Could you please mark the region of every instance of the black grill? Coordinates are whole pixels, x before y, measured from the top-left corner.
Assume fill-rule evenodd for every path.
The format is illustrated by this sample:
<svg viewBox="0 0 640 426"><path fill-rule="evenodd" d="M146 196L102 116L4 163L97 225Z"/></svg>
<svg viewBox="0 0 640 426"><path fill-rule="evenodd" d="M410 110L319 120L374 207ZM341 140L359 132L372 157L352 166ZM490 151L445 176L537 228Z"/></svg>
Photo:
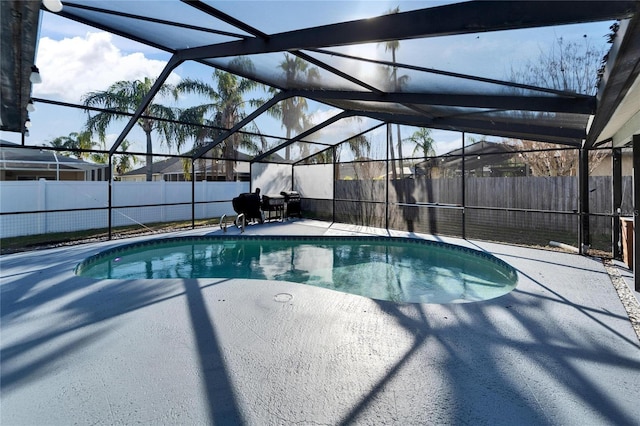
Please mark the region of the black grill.
<svg viewBox="0 0 640 426"><path fill-rule="evenodd" d="M280 194L284 197L284 201L286 205L286 216L289 217L297 216L297 217L301 218L301 201L299 193L296 191L282 191Z"/></svg>
<svg viewBox="0 0 640 426"><path fill-rule="evenodd" d="M262 209L266 214L266 219L271 220L272 218L272 213L275 213L275 219L282 219L284 215L285 200L283 196L279 195L262 195Z"/></svg>

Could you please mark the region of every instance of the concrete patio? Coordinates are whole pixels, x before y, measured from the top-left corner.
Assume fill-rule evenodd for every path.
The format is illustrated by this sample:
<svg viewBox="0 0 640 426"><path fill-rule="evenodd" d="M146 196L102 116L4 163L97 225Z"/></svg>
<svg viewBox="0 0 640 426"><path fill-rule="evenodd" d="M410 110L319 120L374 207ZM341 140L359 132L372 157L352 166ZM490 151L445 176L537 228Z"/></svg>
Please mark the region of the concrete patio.
<svg viewBox="0 0 640 426"><path fill-rule="evenodd" d="M512 293L486 302L444 305L391 303L289 282L203 279L143 280L96 280L75 276L72 269L84 258L109 247L137 240L168 236L160 235L1 256L1 425L70 424L235 424L262 425L319 424L385 424L408 425L437 424L640 425L640 344L601 260L569 254L481 242L444 239L490 252L517 268L520 283ZM303 220L247 227L247 233L325 235L386 232ZM179 235L219 233L219 228L173 233Z"/></svg>

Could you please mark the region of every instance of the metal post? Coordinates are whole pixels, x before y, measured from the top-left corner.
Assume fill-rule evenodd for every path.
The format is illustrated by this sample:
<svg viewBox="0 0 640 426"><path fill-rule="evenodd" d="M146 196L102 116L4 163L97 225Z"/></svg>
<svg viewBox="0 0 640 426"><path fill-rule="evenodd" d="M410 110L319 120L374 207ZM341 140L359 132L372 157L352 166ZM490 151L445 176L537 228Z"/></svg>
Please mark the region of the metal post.
<svg viewBox="0 0 640 426"><path fill-rule="evenodd" d="M337 150L335 146L332 149L332 156L334 169L333 180L333 185L332 208L332 222L335 223L336 217L336 196L337 182L339 175L339 165L337 159Z"/></svg>
<svg viewBox="0 0 640 426"><path fill-rule="evenodd" d="M386 166L385 193L386 191L385 198L385 228L388 232L389 226L389 162L390 144L390 140L391 124L387 123L387 139L386 162ZM392 166L395 170L395 160ZM395 172L391 175L394 176Z"/></svg>
<svg viewBox="0 0 640 426"><path fill-rule="evenodd" d="M110 153L108 156L108 167L107 172L108 176L108 240L112 240L112 202L113 198L112 193L113 189L112 186L112 156Z"/></svg>
<svg viewBox="0 0 640 426"><path fill-rule="evenodd" d="M192 198L191 202L192 218L191 229L195 229L195 185L196 177L195 162L193 158L191 160L191 184L192 182L191 189L191 194Z"/></svg>
<svg viewBox="0 0 640 426"><path fill-rule="evenodd" d="M590 218L589 201L588 166L589 166L588 151L584 148L580 148L578 153L579 159L579 168L578 172L579 178L579 243L580 254L587 254L590 247L590 229L589 222Z"/></svg>
<svg viewBox="0 0 640 426"><path fill-rule="evenodd" d="M462 155L461 168L462 179L461 183L461 187L462 201L461 199L462 207L462 238L466 240L466 180L465 171L466 173L465 160L465 132L462 132L462 147L461 151Z"/></svg>
<svg viewBox="0 0 640 426"><path fill-rule="evenodd" d="M621 258L621 250L620 241L621 231L620 218L622 198L622 148L614 148L612 151L612 207L613 211L612 224L612 250L613 258L620 260Z"/></svg>

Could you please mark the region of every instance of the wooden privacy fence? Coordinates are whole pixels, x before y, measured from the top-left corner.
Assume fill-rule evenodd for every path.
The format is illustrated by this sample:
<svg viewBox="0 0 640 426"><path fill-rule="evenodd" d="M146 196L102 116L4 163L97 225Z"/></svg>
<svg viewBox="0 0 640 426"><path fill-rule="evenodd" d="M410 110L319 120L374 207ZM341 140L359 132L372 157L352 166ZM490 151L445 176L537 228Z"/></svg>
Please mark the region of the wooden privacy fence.
<svg viewBox="0 0 640 426"><path fill-rule="evenodd" d="M579 182L577 177L469 177L463 180L459 178L390 180L388 189L385 180L337 180L335 186L335 221L355 224L384 227L388 224L388 228L445 235L462 236L463 228L467 237L530 244L547 244L551 239L577 245L579 219ZM612 178L608 176L589 177L589 210L591 215L610 215L615 213L612 203ZM611 238L611 217L593 216L590 220L592 240L604 246L599 248L609 250ZM628 214L632 207L632 182L630 176L624 176L622 184L623 194L621 214ZM323 212L314 212L315 203L307 202L309 216L321 215L327 217L327 204L323 204Z"/></svg>
<svg viewBox="0 0 640 426"><path fill-rule="evenodd" d="M472 177L465 180L465 206L522 209L563 212L573 212L578 210L578 177ZM462 178L418 179L390 181L388 198L390 203L455 205L463 206L463 185ZM336 184L335 199L341 200L386 202L386 181L376 180L338 180ZM589 204L591 213L613 213L612 198L612 178L608 176L589 177ZM631 176L624 176L622 184L623 192L622 212L630 212L632 207L632 183Z"/></svg>

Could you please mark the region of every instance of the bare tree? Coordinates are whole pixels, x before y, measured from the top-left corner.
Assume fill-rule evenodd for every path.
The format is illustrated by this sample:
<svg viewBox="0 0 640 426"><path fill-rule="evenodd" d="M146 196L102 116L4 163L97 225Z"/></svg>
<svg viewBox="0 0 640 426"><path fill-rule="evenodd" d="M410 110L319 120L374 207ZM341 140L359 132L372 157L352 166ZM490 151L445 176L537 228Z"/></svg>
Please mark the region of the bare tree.
<svg viewBox="0 0 640 426"><path fill-rule="evenodd" d="M529 167L530 171L533 176L577 176L578 172L578 164L579 158L577 149L573 149L563 145L557 144L545 144L545 150L540 150L540 142L525 140L512 140L508 142L513 146L522 151L520 155L522 159ZM606 158L608 150L589 150L589 173L592 173L604 158Z"/></svg>
<svg viewBox="0 0 640 426"><path fill-rule="evenodd" d="M548 52L542 51L535 60L530 60L520 69L511 68L511 81L575 93L590 95L595 94L598 78L598 70L602 59L605 54L605 48L594 45L585 34L582 43L573 41L569 42L558 36Z"/></svg>
<svg viewBox="0 0 640 426"><path fill-rule="evenodd" d="M595 93L599 76L599 69L605 53L605 48L595 45L584 35L583 42L567 41L562 37L557 38L549 51L541 51L537 59L526 63L524 67L518 70L511 68L511 81L574 93L591 95ZM557 144L547 144L548 150L539 150L539 142L524 140L511 140L511 145L526 151L521 154L523 161L527 163L533 175L544 176L577 176L578 164L577 150L567 150L565 146ZM606 157L606 151L589 151L589 170L590 172ZM614 37L609 37L608 43L612 41ZM531 119L536 120L536 115L532 115Z"/></svg>

